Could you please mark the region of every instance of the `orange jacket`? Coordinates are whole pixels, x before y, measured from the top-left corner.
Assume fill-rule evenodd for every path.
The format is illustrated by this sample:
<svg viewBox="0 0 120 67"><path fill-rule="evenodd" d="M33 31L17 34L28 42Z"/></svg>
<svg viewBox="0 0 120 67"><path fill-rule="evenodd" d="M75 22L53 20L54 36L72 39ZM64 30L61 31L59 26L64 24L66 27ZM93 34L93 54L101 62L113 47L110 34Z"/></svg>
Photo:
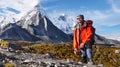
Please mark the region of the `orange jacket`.
<svg viewBox="0 0 120 67"><path fill-rule="evenodd" d="M80 29L74 28L74 32L73 41L73 45L74 49L79 49L80 41L85 44L84 45L87 43L86 42L90 41L92 34L93 36L92 30L93 32L92 27L92 25L87 25L87 27L82 27L80 32ZM81 31L82 31L82 32L81 33Z"/></svg>
<svg viewBox="0 0 120 67"><path fill-rule="evenodd" d="M74 49L79 49L80 41L80 35L81 31L79 29L75 28L74 29L73 41L73 45Z"/></svg>

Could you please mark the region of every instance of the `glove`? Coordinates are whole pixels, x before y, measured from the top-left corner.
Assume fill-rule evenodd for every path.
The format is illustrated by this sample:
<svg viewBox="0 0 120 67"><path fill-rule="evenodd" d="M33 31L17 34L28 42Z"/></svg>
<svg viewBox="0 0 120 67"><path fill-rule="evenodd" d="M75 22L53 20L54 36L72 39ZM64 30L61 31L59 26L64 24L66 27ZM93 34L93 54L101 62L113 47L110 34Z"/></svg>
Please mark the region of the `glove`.
<svg viewBox="0 0 120 67"><path fill-rule="evenodd" d="M79 49L84 48L84 43L81 43L79 47Z"/></svg>
<svg viewBox="0 0 120 67"><path fill-rule="evenodd" d="M77 55L78 54L78 50L76 49L74 49L74 54Z"/></svg>

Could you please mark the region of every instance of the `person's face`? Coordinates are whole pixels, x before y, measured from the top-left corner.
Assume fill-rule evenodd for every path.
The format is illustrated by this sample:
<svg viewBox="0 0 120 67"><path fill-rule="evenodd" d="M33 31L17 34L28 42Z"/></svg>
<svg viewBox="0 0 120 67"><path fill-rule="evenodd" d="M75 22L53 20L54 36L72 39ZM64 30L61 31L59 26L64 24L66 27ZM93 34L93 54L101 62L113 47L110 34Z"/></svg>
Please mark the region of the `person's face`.
<svg viewBox="0 0 120 67"><path fill-rule="evenodd" d="M77 22L80 23L84 22L83 21L83 19L81 18L77 18Z"/></svg>

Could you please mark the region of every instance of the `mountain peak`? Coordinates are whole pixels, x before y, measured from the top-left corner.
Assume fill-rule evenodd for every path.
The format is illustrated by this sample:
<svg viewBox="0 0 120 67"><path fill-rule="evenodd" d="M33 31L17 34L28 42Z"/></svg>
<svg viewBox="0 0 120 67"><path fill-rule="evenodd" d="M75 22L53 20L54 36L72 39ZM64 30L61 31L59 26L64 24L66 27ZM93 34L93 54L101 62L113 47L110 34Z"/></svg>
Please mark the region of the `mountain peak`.
<svg viewBox="0 0 120 67"><path fill-rule="evenodd" d="M63 13L64 14L60 14L60 17L59 15L58 20L61 20L66 22L67 20L67 16Z"/></svg>
<svg viewBox="0 0 120 67"><path fill-rule="evenodd" d="M3 17L0 21L0 29L2 29L7 25L10 23L15 23L15 19L10 15Z"/></svg>
<svg viewBox="0 0 120 67"><path fill-rule="evenodd" d="M30 11L17 22L13 24L8 25L6 28L5 27L3 31L0 35L0 38L5 39L21 40L26 41L31 41L47 43L56 43L65 42L69 42L71 39L69 36L62 31L60 30L55 26L54 25L46 16L42 16L41 13L41 9L40 11L38 6L34 7L36 8L32 8L34 9Z"/></svg>

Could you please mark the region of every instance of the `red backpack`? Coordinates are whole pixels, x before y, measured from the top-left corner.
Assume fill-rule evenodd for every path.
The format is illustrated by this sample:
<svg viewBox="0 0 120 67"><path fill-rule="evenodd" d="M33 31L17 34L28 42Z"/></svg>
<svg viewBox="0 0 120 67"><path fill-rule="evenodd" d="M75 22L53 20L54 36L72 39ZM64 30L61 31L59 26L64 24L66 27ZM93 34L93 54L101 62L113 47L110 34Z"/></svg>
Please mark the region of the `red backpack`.
<svg viewBox="0 0 120 67"><path fill-rule="evenodd" d="M91 24L92 28L93 36L92 34L90 42L93 46L95 42L95 28L92 26L93 22L92 20L86 20L87 25L88 24Z"/></svg>

